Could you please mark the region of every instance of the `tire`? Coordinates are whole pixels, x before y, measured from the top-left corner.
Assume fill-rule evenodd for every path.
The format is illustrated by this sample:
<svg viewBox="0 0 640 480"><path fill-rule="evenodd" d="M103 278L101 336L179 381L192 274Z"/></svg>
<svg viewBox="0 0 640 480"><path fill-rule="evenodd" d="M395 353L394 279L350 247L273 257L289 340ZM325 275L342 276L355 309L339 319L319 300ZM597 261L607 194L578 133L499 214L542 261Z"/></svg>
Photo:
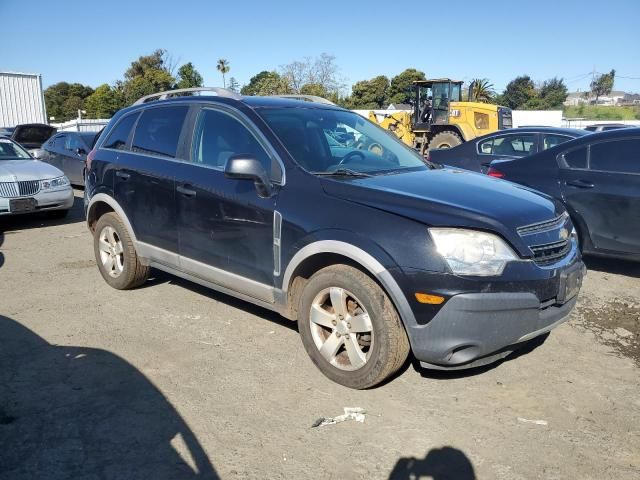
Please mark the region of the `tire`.
<svg viewBox="0 0 640 480"><path fill-rule="evenodd" d="M463 143L462 137L456 133L452 131L444 131L434 135L434 136L429 143L428 150L442 148L452 148Z"/></svg>
<svg viewBox="0 0 640 480"><path fill-rule="evenodd" d="M100 217L96 224L94 235L94 254L101 274L105 281L112 287L119 290L123 290L135 288L143 284L149 276L149 267L142 264L137 255L133 242L120 218L114 212L109 212Z"/></svg>
<svg viewBox="0 0 640 480"><path fill-rule="evenodd" d="M392 302L376 282L358 269L345 265L335 265L320 270L309 279L300 298L298 323L302 342L312 361L326 377L340 384L353 389L365 389L379 384L399 370L407 359L410 348L405 330ZM332 298L341 300L342 307L334 308ZM364 315L368 316L368 321L363 321ZM340 309L345 314L340 318ZM325 348L325 354L320 352Z"/></svg>

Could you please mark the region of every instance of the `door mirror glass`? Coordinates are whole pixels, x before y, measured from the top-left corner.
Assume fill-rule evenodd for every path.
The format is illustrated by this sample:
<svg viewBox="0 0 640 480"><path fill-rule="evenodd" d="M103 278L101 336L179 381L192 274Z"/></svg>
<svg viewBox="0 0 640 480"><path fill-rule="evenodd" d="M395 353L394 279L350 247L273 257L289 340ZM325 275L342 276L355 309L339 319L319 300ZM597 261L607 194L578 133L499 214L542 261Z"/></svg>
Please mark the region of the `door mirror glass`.
<svg viewBox="0 0 640 480"><path fill-rule="evenodd" d="M244 180L252 180L260 196L265 197L269 197L272 191L269 176L261 162L254 157L247 155L234 155L227 160L224 169L225 176L228 178Z"/></svg>

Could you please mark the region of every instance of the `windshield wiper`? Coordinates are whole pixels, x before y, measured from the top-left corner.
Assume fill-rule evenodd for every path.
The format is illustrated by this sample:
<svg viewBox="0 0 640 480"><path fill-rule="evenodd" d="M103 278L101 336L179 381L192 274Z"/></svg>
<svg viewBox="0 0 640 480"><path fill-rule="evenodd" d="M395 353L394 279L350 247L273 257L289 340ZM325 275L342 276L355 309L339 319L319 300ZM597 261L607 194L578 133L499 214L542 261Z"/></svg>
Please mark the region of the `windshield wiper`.
<svg viewBox="0 0 640 480"><path fill-rule="evenodd" d="M323 176L343 176L364 177L371 177L372 175L367 173L361 172L356 171L348 168L341 167L333 171L317 172L312 172L316 175Z"/></svg>

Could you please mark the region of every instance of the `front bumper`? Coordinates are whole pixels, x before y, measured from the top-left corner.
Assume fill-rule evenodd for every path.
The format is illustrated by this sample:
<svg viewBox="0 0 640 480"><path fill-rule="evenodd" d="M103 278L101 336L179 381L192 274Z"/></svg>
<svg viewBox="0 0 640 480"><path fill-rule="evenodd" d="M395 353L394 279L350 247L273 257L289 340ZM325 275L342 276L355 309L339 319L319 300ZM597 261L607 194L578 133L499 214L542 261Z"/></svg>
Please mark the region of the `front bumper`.
<svg viewBox="0 0 640 480"><path fill-rule="evenodd" d="M35 213L40 211L67 210L73 207L74 199L74 194L72 186L68 186L63 188L52 191L41 191L32 197L36 200L36 211L26 212L27 213ZM9 198L0 198L0 215L13 215L15 214L9 211Z"/></svg>
<svg viewBox="0 0 640 480"><path fill-rule="evenodd" d="M566 301L563 296L568 273L579 271L584 275L586 270L576 247L563 261L550 268L540 268L533 262L518 262L510 266L500 278L474 278L410 269L403 269L404 282L401 288L407 295L411 312L407 316L401 311L414 356L426 367L442 369L454 369L469 368L489 363L507 355L520 344L551 330L564 321L576 304L577 294ZM420 304L412 298L414 292L425 292L443 296L447 299L442 306Z"/></svg>
<svg viewBox="0 0 640 480"><path fill-rule="evenodd" d="M423 366L434 368L468 368L489 363L510 353L515 348L508 348L536 337L551 330L564 321L576 304L576 297L563 304L542 305L533 293L475 293L458 295L450 299L428 324L415 326L411 332L413 352Z"/></svg>

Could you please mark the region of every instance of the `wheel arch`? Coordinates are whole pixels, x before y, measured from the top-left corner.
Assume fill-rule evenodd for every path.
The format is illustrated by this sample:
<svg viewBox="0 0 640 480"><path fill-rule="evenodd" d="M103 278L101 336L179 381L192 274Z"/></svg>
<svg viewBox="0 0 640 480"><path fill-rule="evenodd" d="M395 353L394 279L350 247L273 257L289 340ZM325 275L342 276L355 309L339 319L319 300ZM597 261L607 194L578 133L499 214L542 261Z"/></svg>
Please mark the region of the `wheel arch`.
<svg viewBox="0 0 640 480"><path fill-rule="evenodd" d="M118 202L108 194L100 193L93 196L87 208L87 225L90 231L93 232L96 224L100 217L106 213L113 212L117 214L124 224L132 240L136 243L137 239L134 230L126 214Z"/></svg>
<svg viewBox="0 0 640 480"><path fill-rule="evenodd" d="M283 276L282 290L287 303L287 317L297 319L297 300L308 278L320 269L336 264L347 264L359 269L374 279L390 298L405 326L415 325L416 321L408 302L400 286L388 270L377 258L354 244L343 241L333 240L320 240L309 244L297 251L288 264Z"/></svg>

